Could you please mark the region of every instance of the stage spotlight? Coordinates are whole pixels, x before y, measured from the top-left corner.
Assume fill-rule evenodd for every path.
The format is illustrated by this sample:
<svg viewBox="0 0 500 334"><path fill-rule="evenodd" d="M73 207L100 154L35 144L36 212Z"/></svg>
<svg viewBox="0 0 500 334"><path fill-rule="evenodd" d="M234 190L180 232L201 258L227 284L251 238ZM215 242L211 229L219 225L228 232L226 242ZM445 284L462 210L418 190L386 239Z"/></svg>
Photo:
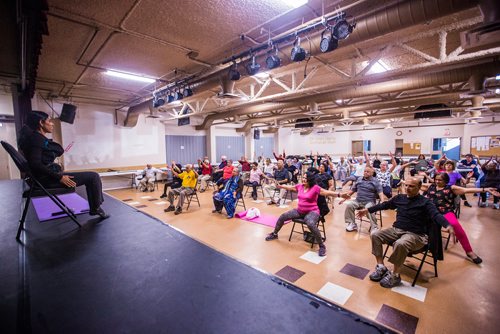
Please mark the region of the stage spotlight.
<svg viewBox="0 0 500 334"><path fill-rule="evenodd" d="M186 87L183 92L184 97L189 97L193 95L193 92L191 88L187 87Z"/></svg>
<svg viewBox="0 0 500 334"><path fill-rule="evenodd" d="M266 66L268 69L272 69L276 68L280 66L281 62L280 58L276 55L270 55L266 60Z"/></svg>
<svg viewBox="0 0 500 334"><path fill-rule="evenodd" d="M164 105L165 103L165 99L162 97L158 97L155 95L154 94L153 103L153 107L156 108L157 108Z"/></svg>
<svg viewBox="0 0 500 334"><path fill-rule="evenodd" d="M174 96L169 92L167 96L166 95L167 99L167 103L170 103L174 101Z"/></svg>
<svg viewBox="0 0 500 334"><path fill-rule="evenodd" d="M300 46L300 37L297 37L294 43L294 46L291 51L291 60L295 62L303 61L305 59L306 55L306 51L302 48Z"/></svg>
<svg viewBox="0 0 500 334"><path fill-rule="evenodd" d="M246 64L246 70L248 74L248 75L252 76L258 73L260 69L260 64L256 63L255 60L255 55L252 56L252 61Z"/></svg>
<svg viewBox="0 0 500 334"><path fill-rule="evenodd" d="M182 100L184 96L183 95L181 92L177 91L176 91L173 96L174 100L175 101Z"/></svg>
<svg viewBox="0 0 500 334"><path fill-rule="evenodd" d="M234 62L233 65L230 66L228 74L228 78L232 81L237 81L239 80L241 76L239 71L238 71L236 62Z"/></svg>
<svg viewBox="0 0 500 334"><path fill-rule="evenodd" d="M323 53L329 52L336 49L338 46L338 41L333 35L332 31L328 28L323 31L321 35L320 50ZM325 33L327 33L326 35L325 37Z"/></svg>
<svg viewBox="0 0 500 334"><path fill-rule="evenodd" d="M335 38L339 40L344 39L346 39L352 32L356 25L352 25L348 23L345 19L340 19L342 20L337 21L332 28L332 33Z"/></svg>
<svg viewBox="0 0 500 334"><path fill-rule="evenodd" d="M281 60L278 55L278 49L277 45L276 45L272 47L275 49L275 54L273 55L269 55L266 59L266 67L269 69L273 69L279 67L281 64ZM269 53L273 51L271 50L270 50Z"/></svg>

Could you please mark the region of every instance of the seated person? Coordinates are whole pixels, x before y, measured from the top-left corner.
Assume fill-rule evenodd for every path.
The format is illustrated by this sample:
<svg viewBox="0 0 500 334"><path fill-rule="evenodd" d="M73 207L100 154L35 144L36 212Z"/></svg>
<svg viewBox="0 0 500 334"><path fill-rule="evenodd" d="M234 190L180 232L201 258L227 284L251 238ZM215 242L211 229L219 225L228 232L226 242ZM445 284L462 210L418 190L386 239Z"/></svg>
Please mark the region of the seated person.
<svg viewBox="0 0 500 334"><path fill-rule="evenodd" d="M244 180L248 179L251 168L251 166L246 157L244 156L242 156L240 160L238 160L240 167L239 169L241 170L242 176Z"/></svg>
<svg viewBox="0 0 500 334"><path fill-rule="evenodd" d="M318 173L315 173L314 178L316 184L321 188L327 190L333 190L334 186L333 179L326 171L325 161L322 163L320 163ZM321 216L326 216L330 211L327 201L325 196L319 195L317 204L320 211Z"/></svg>
<svg viewBox="0 0 500 334"><path fill-rule="evenodd" d="M320 217L320 212L317 204L318 196L340 196L340 193L337 193L320 188L315 182L315 177L312 173L308 172L302 176L302 183L294 185L287 185L277 184L278 188L287 190L297 192L298 204L297 209L293 209L284 213L279 217L273 232L266 236L265 240L270 241L278 238L278 233L286 221L297 218L303 218L319 246L318 256L326 256L326 247L321 237L321 234L317 226L317 223Z"/></svg>
<svg viewBox="0 0 500 334"><path fill-rule="evenodd" d="M175 215L182 213L182 209L184 202L186 196L194 193L197 181L198 175L190 163L185 166L185 171L180 174L173 170L174 176L179 177L182 181L182 186L179 188L171 189L168 193L168 200L170 204L168 208L164 209L165 212L175 211ZM176 206L174 208L174 195L178 195L178 201Z"/></svg>
<svg viewBox="0 0 500 334"><path fill-rule="evenodd" d="M206 157L204 160L198 159L198 165L200 166L201 172L201 176L200 174L198 180L200 183L200 193L204 192L206 189L208 185L208 181L212 178L212 167L209 160Z"/></svg>
<svg viewBox="0 0 500 334"><path fill-rule="evenodd" d="M348 163L345 159L345 157L341 156L340 159L340 161L338 162L335 174L335 179L340 181L343 182L344 182L346 177L347 177L347 173L349 168L349 164Z"/></svg>
<svg viewBox="0 0 500 334"><path fill-rule="evenodd" d="M231 177L227 181L218 191L214 192L213 200L215 209L211 212L216 213L221 213L223 205L226 210L228 219L233 218L234 216L237 201L241 195L243 187L243 182L239 174L240 172L238 168L233 168Z"/></svg>
<svg viewBox="0 0 500 334"><path fill-rule="evenodd" d="M484 173L484 177L481 180L480 186L485 187L491 187L497 189L497 191L500 191L500 172L498 160L497 156L494 160L492 155L489 160L484 163L481 167ZM499 211L500 207L499 202L500 197L494 194L493 201L493 208ZM479 195L481 195L480 207L487 207L488 205L486 195L487 194L483 193Z"/></svg>
<svg viewBox="0 0 500 334"><path fill-rule="evenodd" d="M391 160L392 165L389 169L386 161L379 162L379 167L374 167L376 176L382 187L382 191L387 198L391 198L392 196L391 178L391 174L396 167L396 162L392 153L390 151L389 154L391 156L392 162ZM370 164L370 160L366 159L368 167ZM367 154L365 152L365 157Z"/></svg>
<svg viewBox="0 0 500 334"><path fill-rule="evenodd" d="M258 168L258 164L257 162L253 162L252 164L252 168L250 172L250 175L248 180L244 182L245 185L252 186L253 189L251 195L254 201L255 200L257 199L257 187L260 183L263 176L263 171Z"/></svg>
<svg viewBox="0 0 500 334"><path fill-rule="evenodd" d="M442 173L435 176L435 183L422 185L422 190L425 191L424 195L432 201L440 212L454 228L456 235L456 237L466 252L466 255L475 263L479 265L483 260L474 253L470 244L467 236L455 214L456 204L456 197L466 193L482 193L489 192L498 195L494 188L465 188L454 185L449 185L449 175L446 173Z"/></svg>
<svg viewBox="0 0 500 334"><path fill-rule="evenodd" d="M154 183L156 180L156 173L163 173L163 171L159 169L155 168L150 164L147 164L146 168L143 170L142 175L142 179L140 179L139 188L139 190L144 192L148 190L151 192L155 191L154 190Z"/></svg>
<svg viewBox="0 0 500 334"><path fill-rule="evenodd" d="M358 210L362 208L368 208L374 205L378 197L383 202L384 197L380 183L377 179L373 177L373 168L369 167L365 167L363 177L359 178L351 190L347 192L348 197L357 192L357 196L355 200L351 200L347 205L345 210L345 214L346 231L351 232L357 230L358 227L355 221L355 210ZM377 220L376 216L373 214L368 215L371 224L370 231L373 232L378 229Z"/></svg>
<svg viewBox="0 0 500 334"><path fill-rule="evenodd" d="M221 169L216 171L216 173L220 172L222 173L222 177L218 179L218 180L216 183L217 186L223 185L230 177L231 179L233 168L234 170L233 162L230 158L228 161L227 159L227 164Z"/></svg>
<svg viewBox="0 0 500 334"><path fill-rule="evenodd" d="M406 195L400 194L383 203L358 211L358 217L381 210L385 210L389 209L396 210L396 221L391 228L376 231L371 234L372 248L372 254L376 257L377 264L374 272L369 276L372 281L380 282L381 287L390 288L401 285L400 270L409 252L418 251L428 243L429 233L432 224L437 223L448 230L449 234L454 234L453 228L443 216L439 212L435 206L430 200L419 194L420 189L422 184L420 179L411 177L405 181ZM388 261L393 263L394 267L392 272L387 269L384 264L383 245L393 243L393 251Z"/></svg>
<svg viewBox="0 0 500 334"><path fill-rule="evenodd" d="M472 168L472 172L474 173L472 175L477 181L479 177L479 171L478 167L479 163L479 156L476 161L476 158L475 160L473 154L470 153L465 155L465 159L464 159L460 161L459 167L468 168ZM467 177L467 172L463 172L460 174L464 177Z"/></svg>
<svg viewBox="0 0 500 334"><path fill-rule="evenodd" d="M344 182L342 183L342 187L346 186L347 185L351 186L356 180L364 175L364 172L366 165L363 160L363 157L359 157L353 161L356 163L352 163L348 161L349 166L352 171L351 175L345 178Z"/></svg>
<svg viewBox="0 0 500 334"><path fill-rule="evenodd" d="M276 166L272 163L270 158L266 158L265 161L265 163L263 169L264 174L269 177L273 177Z"/></svg>
<svg viewBox="0 0 500 334"><path fill-rule="evenodd" d="M83 185L85 185L90 209L89 214L95 216L105 219L109 217L100 206L104 200L102 190L102 184L98 173L92 172L63 172L62 168L59 164L55 163L55 159L64 153L64 149L57 143L45 136L52 133L54 125L48 114L40 111L30 111L27 116L26 125L22 128L18 137L18 147L22 152L28 163L30 169L33 174L44 187L51 188L59 188L63 187L72 188Z"/></svg>
<svg viewBox="0 0 500 334"><path fill-rule="evenodd" d="M452 160L447 160L444 165L445 172L449 175L449 180L448 185L455 185L458 183L464 185L464 186L468 183L470 178L473 174L473 172L472 172L468 174L467 178L463 178L461 174L455 171L456 167L456 163ZM464 200L464 205L468 207L472 207L472 206L467 200L465 194L461 194L460 198Z"/></svg>
<svg viewBox="0 0 500 334"><path fill-rule="evenodd" d="M163 194L159 197L162 198L166 198L167 196L167 192L169 186L173 189L182 187L182 179L179 178L173 175L174 170L178 174L182 172L182 165L173 161L172 160L170 168L168 165L166 166L167 170L165 174L166 176L165 180Z"/></svg>
<svg viewBox="0 0 500 334"><path fill-rule="evenodd" d="M228 164L227 157L223 155L222 157L221 155L221 162L218 167L217 170L214 171L212 176L213 182L218 182L221 177L222 179L223 173L223 168Z"/></svg>
<svg viewBox="0 0 500 334"><path fill-rule="evenodd" d="M292 182L296 183L298 182L297 177L297 176L299 172L295 165L293 163L292 159L287 159L285 168L291 173L292 177Z"/></svg>
<svg viewBox="0 0 500 334"><path fill-rule="evenodd" d="M289 174L288 170L284 168L284 160L277 160L277 168L274 172L273 176L275 182L265 185L263 189L265 194L270 198L270 201L266 204L270 205L275 204L278 206L280 205L280 201L284 198L286 192L285 189L280 189L279 196L277 200L274 199L274 194L276 189L278 189L277 184L284 184L290 182L289 178ZM269 180L271 177L264 176Z"/></svg>

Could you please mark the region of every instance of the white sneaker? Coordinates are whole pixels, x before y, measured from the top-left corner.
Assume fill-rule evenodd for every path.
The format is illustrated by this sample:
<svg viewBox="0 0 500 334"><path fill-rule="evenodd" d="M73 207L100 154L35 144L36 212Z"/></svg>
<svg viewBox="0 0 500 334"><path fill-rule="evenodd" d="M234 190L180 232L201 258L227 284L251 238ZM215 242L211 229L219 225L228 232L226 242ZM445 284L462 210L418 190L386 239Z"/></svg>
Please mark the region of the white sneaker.
<svg viewBox="0 0 500 334"><path fill-rule="evenodd" d="M359 228L358 227L356 223L349 223L346 227L346 231L350 232L355 231Z"/></svg>
<svg viewBox="0 0 500 334"><path fill-rule="evenodd" d="M487 202L483 202L481 201L479 205L479 207L488 207L488 203Z"/></svg>
<svg viewBox="0 0 500 334"><path fill-rule="evenodd" d="M494 205L493 203L493 208L497 210L500 210L500 204L499 203L495 203Z"/></svg>

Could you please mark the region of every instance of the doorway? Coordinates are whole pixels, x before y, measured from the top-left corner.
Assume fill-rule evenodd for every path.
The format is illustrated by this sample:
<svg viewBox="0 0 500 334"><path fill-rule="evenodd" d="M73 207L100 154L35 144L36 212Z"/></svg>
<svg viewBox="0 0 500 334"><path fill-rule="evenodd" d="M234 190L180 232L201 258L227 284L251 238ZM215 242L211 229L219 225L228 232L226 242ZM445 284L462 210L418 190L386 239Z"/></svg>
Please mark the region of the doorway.
<svg viewBox="0 0 500 334"><path fill-rule="evenodd" d="M358 141L352 141L352 147L351 151L353 156L363 156L364 152L370 152L371 150L371 141L369 140L360 140Z"/></svg>

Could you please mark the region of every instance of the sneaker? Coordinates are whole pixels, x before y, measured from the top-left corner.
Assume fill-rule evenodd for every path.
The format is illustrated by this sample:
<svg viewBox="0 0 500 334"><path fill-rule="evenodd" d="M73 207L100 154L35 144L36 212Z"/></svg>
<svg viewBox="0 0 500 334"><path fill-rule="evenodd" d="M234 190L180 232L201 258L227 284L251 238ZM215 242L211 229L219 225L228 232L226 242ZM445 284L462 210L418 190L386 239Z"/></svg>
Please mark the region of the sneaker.
<svg viewBox="0 0 500 334"><path fill-rule="evenodd" d="M388 271L388 273L384 276L380 282L380 285L385 288L392 288L401 284L401 280L400 276Z"/></svg>
<svg viewBox="0 0 500 334"><path fill-rule="evenodd" d="M358 227L356 223L349 223L346 228L346 231L350 232L355 231L359 228Z"/></svg>
<svg viewBox="0 0 500 334"><path fill-rule="evenodd" d="M221 211L214 209L213 211L212 209L212 213L219 213L220 215Z"/></svg>
<svg viewBox="0 0 500 334"><path fill-rule="evenodd" d="M371 281L373 281L377 282L381 281L383 277L387 274L388 270L384 265L381 265L377 264L375 268L375 271L370 274L369 277Z"/></svg>
<svg viewBox="0 0 500 334"><path fill-rule="evenodd" d="M479 207L485 208L483 207L488 207L488 203L486 202L481 201L479 205Z"/></svg>
<svg viewBox="0 0 500 334"><path fill-rule="evenodd" d="M500 206L499 203L494 203L493 206L494 209L499 210L500 210Z"/></svg>
<svg viewBox="0 0 500 334"><path fill-rule="evenodd" d="M267 205L272 205L277 203L272 200L271 200L267 202Z"/></svg>
<svg viewBox="0 0 500 334"><path fill-rule="evenodd" d="M319 247L318 254L321 258L322 257L326 256L326 246L323 244L322 243Z"/></svg>
<svg viewBox="0 0 500 334"><path fill-rule="evenodd" d="M230 215L226 215L228 216L225 218L230 219L232 219L234 217Z"/></svg>
<svg viewBox="0 0 500 334"><path fill-rule="evenodd" d="M99 207L99 208L94 211L90 211L89 214L89 215L96 216L96 215L100 217L98 218L105 219L106 219L110 217L110 215L106 213L105 212L102 208Z"/></svg>
<svg viewBox="0 0 500 334"><path fill-rule="evenodd" d="M278 239L278 234L277 234L273 232L269 234L268 234L265 239L266 241L270 241L273 240Z"/></svg>
<svg viewBox="0 0 500 334"><path fill-rule="evenodd" d="M205 189L201 189L200 192L201 193L205 192Z"/></svg>
<svg viewBox="0 0 500 334"><path fill-rule="evenodd" d="M464 206L468 207L472 207L472 206L468 201L464 201Z"/></svg>
<svg viewBox="0 0 500 334"><path fill-rule="evenodd" d="M163 194L159 197L161 198L165 198L168 196L165 194Z"/></svg>
<svg viewBox="0 0 500 334"><path fill-rule="evenodd" d="M176 215L180 214L181 212L182 214L182 209L179 207L178 209L177 207L174 213Z"/></svg>
<svg viewBox="0 0 500 334"><path fill-rule="evenodd" d="M369 229L370 234L372 234L379 230L379 226L377 224L373 224L375 225L370 226L370 231Z"/></svg>
<svg viewBox="0 0 500 334"><path fill-rule="evenodd" d="M257 195L256 194L252 194L252 198L253 200L257 200Z"/></svg>
<svg viewBox="0 0 500 334"><path fill-rule="evenodd" d="M175 210L175 207L172 205L171 205L165 209L164 208L164 212L170 212Z"/></svg>

